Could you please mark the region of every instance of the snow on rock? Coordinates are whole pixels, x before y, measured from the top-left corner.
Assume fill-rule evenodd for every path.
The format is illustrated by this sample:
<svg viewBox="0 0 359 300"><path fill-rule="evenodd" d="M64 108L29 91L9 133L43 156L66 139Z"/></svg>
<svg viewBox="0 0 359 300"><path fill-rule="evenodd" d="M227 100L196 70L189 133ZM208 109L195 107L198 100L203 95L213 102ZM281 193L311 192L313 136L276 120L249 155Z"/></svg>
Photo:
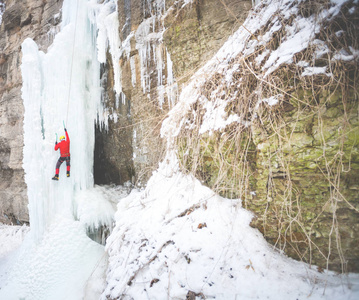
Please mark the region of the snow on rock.
<svg viewBox="0 0 359 300"><path fill-rule="evenodd" d="M359 276L350 277L351 290L341 284L346 277L332 273L320 274L307 265L288 258L273 250L258 231L248 226L253 215L241 207L241 201L225 199L217 195L191 176L182 174L179 170L174 153L170 153L151 178L146 189L142 191L134 191L126 198L120 201L116 215L116 227L107 242L106 249L109 255L109 267L107 273L107 286L101 299L123 297L130 299L185 299L189 290L208 299L307 299L353 299L359 292Z"/></svg>
<svg viewBox="0 0 359 300"><path fill-rule="evenodd" d="M309 76L321 74L324 74L328 76L332 76L332 74L325 72L327 71L327 67L326 66L324 67L306 67L301 76Z"/></svg>
<svg viewBox="0 0 359 300"><path fill-rule="evenodd" d="M225 104L217 99L221 97L221 86L231 86L233 73L242 68L251 72L260 80L265 80L274 72L284 65L293 63L295 55L310 47L314 48L313 60L327 55L330 51L325 41L318 40L315 35L319 33L322 23L340 14L342 5L348 1L342 0L333 0L327 6L323 6L320 13L316 18L314 15L306 17L301 14L299 5L305 1L279 0L262 0L250 13L243 25L233 34L210 61L193 75L192 80L181 92L177 105L169 112L169 116L163 123L161 131L162 136L173 137L178 135L182 126L192 126L186 122L186 115L191 113L191 105L198 101L205 113L204 121L200 130L200 134L224 128L235 120L245 124L245 120L241 120L232 114L224 113ZM312 62L303 61L296 65L302 67L302 76L311 76L321 74L332 76L327 67L319 67L311 65ZM223 81L218 83L217 91L212 93L208 99L204 97L202 92L208 79L216 73L223 75ZM351 47L333 54L332 60L357 60L359 51ZM278 45L275 49L270 49L269 45L280 31L284 32ZM234 92L230 99L228 95L224 99L228 102L231 100L236 101ZM244 60L249 57L253 57L253 66ZM256 75L253 68L260 68ZM240 84L236 87L240 91Z"/></svg>
<svg viewBox="0 0 359 300"><path fill-rule="evenodd" d="M239 116L232 114L226 119L226 114L225 109L227 105L227 102L218 98L213 101L204 101L203 108L205 109L205 113L203 117L203 122L201 127L198 133L202 134L208 131L212 132L221 129L234 122L239 122L240 120Z"/></svg>
<svg viewBox="0 0 359 300"><path fill-rule="evenodd" d="M205 77L198 74L198 76L194 76L192 81L185 87L183 89L180 95L180 99L178 103L168 112L168 117L163 121L161 129L161 136L167 138L168 145L171 145L173 138L178 135L185 121L186 120L182 117L191 110L191 105L195 102L201 97L200 88L199 88L205 81Z"/></svg>

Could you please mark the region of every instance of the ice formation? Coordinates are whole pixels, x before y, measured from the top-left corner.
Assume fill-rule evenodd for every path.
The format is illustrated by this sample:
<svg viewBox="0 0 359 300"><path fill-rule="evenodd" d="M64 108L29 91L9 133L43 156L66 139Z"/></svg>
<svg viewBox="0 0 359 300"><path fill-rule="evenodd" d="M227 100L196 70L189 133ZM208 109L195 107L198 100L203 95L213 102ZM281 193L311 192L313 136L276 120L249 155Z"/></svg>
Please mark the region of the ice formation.
<svg viewBox="0 0 359 300"><path fill-rule="evenodd" d="M30 39L26 39L22 45L23 58L21 68L23 80L22 96L24 101L25 110L24 125L24 160L25 180L28 187L29 209L32 233L36 240L40 239L45 229L57 213L72 214L74 194L93 186L93 177L92 170L94 139L94 128L93 123L100 107L101 93L99 78L99 64L93 37L96 28L88 20L88 7L85 0L79 0L77 9L76 2L64 1L63 10L63 20L61 32L57 34L53 43L46 54L38 50L36 43ZM56 134L64 136L63 123L68 130L71 143L71 161L72 169L70 178L65 177L64 165L60 171L60 182L50 181L55 171L55 165L59 155L54 149Z"/></svg>
<svg viewBox="0 0 359 300"><path fill-rule="evenodd" d="M75 1L65 0L63 4L61 29L46 53L39 51L37 44L29 38L22 43L22 61L21 70L23 82L22 95L25 110L24 121L24 153L23 164L29 204L30 231L21 247L16 254L16 263L6 271L6 278L0 280L0 299L64 299L80 299L87 284L87 280L103 258L104 248L90 239L86 234L86 227L97 227L101 224L111 224L114 209L110 204L106 204L106 195L97 190L97 200L103 211L97 217L89 220L88 216L89 208L80 200L86 196L86 191L94 186L93 173L94 133L94 122L98 115L101 123L103 114L101 105L100 64L95 38L98 29L89 16L94 15L92 1L82 0ZM55 172L55 165L60 153L54 151L56 136L64 135L64 125L67 129L70 137L71 167L71 177L67 179L65 163L60 167L60 178L58 182L51 180ZM69 287L65 292L63 286Z"/></svg>

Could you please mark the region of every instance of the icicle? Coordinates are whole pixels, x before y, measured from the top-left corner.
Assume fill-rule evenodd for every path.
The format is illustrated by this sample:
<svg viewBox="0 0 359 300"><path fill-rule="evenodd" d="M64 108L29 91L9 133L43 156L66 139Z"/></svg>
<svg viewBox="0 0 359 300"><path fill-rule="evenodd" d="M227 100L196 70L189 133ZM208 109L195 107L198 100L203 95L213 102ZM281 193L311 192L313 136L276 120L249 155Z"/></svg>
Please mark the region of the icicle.
<svg viewBox="0 0 359 300"><path fill-rule="evenodd" d="M168 103L169 107L173 107L175 104L177 100L178 96L178 92L177 83L174 82L173 71L173 64L170 57L170 55L167 50L166 52L167 62L167 87L166 91L167 93Z"/></svg>
<svg viewBox="0 0 359 300"><path fill-rule="evenodd" d="M160 108L162 109L163 104L164 102L164 98L165 90L163 85L161 85L157 87L158 99Z"/></svg>
<svg viewBox="0 0 359 300"><path fill-rule="evenodd" d="M130 60L131 76L131 82L133 87L135 87L136 83L136 73L135 62L134 57L131 57Z"/></svg>

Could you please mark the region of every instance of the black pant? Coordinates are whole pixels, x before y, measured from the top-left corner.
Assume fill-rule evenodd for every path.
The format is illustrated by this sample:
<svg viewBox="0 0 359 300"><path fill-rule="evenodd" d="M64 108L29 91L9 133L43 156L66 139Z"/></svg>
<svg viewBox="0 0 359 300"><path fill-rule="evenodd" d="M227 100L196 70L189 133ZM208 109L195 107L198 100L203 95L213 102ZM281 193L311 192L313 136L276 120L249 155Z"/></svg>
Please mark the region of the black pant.
<svg viewBox="0 0 359 300"><path fill-rule="evenodd" d="M59 174L59 169L62 163L66 160L67 170L68 171L70 171L70 156L66 157L60 157L57 162L56 167L56 174Z"/></svg>

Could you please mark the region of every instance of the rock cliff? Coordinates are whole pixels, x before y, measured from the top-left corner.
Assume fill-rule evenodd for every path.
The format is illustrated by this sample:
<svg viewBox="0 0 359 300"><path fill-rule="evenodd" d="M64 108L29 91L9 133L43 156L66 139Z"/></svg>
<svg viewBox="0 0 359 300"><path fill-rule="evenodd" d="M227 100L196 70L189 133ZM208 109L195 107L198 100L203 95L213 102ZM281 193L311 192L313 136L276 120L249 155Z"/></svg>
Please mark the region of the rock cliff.
<svg viewBox="0 0 359 300"><path fill-rule="evenodd" d="M119 23L119 35L122 43L123 53L118 62L121 68L121 80L122 93L119 100L114 92L114 77L113 62L109 54L103 76L106 91L105 98L106 107L111 112L107 129L101 131L97 127L95 157L95 182L100 184L109 183L122 184L128 180L137 185L145 184L163 156L165 146L160 136L161 123L169 110L176 102L182 87L200 66L204 64L223 44L227 39L240 25L246 17L252 5L251 1L234 0L225 5L218 0L185 1L151 1L130 0L118 2Z"/></svg>
<svg viewBox="0 0 359 300"><path fill-rule="evenodd" d="M184 169L194 174L210 187L228 198L242 198L244 206L255 213L252 225L260 230L268 241L294 258L342 272L359 270L358 252L355 246L359 240L357 221L359 216L358 169L358 77L357 36L353 33L358 30L358 5L352 1L336 3L325 1L320 5L307 1L298 2L281 1L280 8L271 7L270 1L263 1L254 14L263 15L272 8L278 10L267 19L257 21L258 27L247 19L245 26L250 27L250 33L243 31L236 37L237 44L227 46L239 48L238 54L213 61L205 77L187 94L193 99L169 120L182 129L177 138L177 146ZM220 126L212 127L211 118L216 118ZM177 115L187 113L182 119ZM316 23L311 22L314 16Z"/></svg>

